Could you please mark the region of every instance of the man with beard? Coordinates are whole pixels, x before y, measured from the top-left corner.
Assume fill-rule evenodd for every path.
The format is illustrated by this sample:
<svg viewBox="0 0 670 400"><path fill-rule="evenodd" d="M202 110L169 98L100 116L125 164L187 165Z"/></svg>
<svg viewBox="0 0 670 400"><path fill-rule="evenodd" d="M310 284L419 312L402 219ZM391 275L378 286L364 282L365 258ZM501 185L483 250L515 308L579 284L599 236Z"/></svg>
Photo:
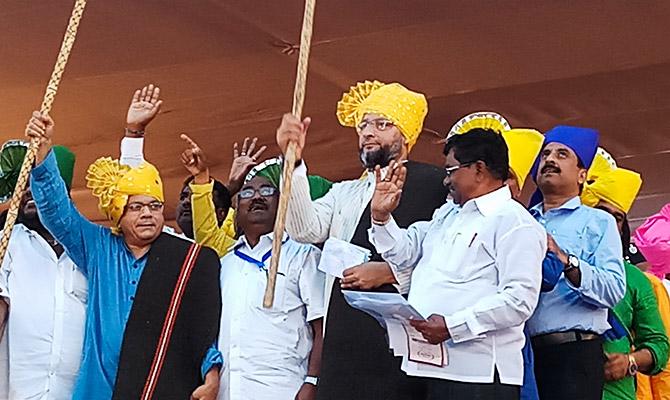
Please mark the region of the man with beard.
<svg viewBox="0 0 670 400"><path fill-rule="evenodd" d="M13 229L0 274L0 308L8 309L7 331L3 339L8 346L8 368L1 373L9 375L8 391L0 394L0 398L22 399L65 400L71 399L81 359L87 296L88 292L86 278L64 251L62 245L49 233L40 220L29 187L21 200L17 222ZM13 191L27 148L27 143L13 140L4 145L2 151L3 166L2 187ZM61 176L68 191L71 186L75 157L69 150L61 146L54 146L53 150ZM10 198L11 192L5 192L1 195Z"/></svg>
<svg viewBox="0 0 670 400"><path fill-rule="evenodd" d="M162 232L164 218L162 213L164 200L161 178L155 167L145 161L137 167L130 167L110 158L99 158L87 171L87 184L99 201L99 209L111 222L111 228L91 223L80 214L67 194L63 180L58 176L54 152L50 149L55 124L50 117L35 111L27 126L26 135L39 143L35 166L31 173L31 189L42 223L64 247L67 253L88 278L89 295L82 362L72 398L78 400L156 398L214 400L218 391L218 368L221 363L220 353L211 347L215 342L220 314L219 264L217 255L211 250Z"/></svg>
<svg viewBox="0 0 670 400"><path fill-rule="evenodd" d="M564 266L563 273L554 289L540 294L539 304L533 316L527 323L535 356L535 370L540 398L601 400L604 381L603 341L601 335L610 328L607 320L608 308L612 308L623 298L625 291L625 275L623 267L621 242L614 218L606 212L582 205L579 196L598 146L598 133L591 129L563 126L558 126L546 133L544 145L537 162L534 176L543 200L529 211L546 228L549 251L555 254Z"/></svg>
<svg viewBox="0 0 670 400"><path fill-rule="evenodd" d="M434 166L407 160L409 153L419 137L427 111L427 103L424 95L409 90L398 83L387 84L367 81L358 84L345 93L337 107L337 118L342 125L355 128L358 135L359 155L367 173L359 179L336 183L323 198L311 202L305 162L300 161L293 176L292 189L286 219L286 230L294 240L310 243L322 243L331 236L368 249L372 252L371 262L345 270L343 280L328 275L326 281L327 317L324 340L323 361L319 383L318 398L322 400L335 399L405 399L420 398L422 383L406 376L400 369L400 360L389 351L384 329L369 315L348 305L341 292L342 288L387 291L407 293L410 273L393 274L369 241L367 231L371 226L370 203L375 187L374 167L380 165L385 171L391 161L406 162L407 172L406 192L412 194L403 198L395 214L399 225L405 227L417 221L430 219L433 210L444 203L448 192L442 184L445 176L444 171ZM311 121L308 117L302 122L290 114L285 114L277 133L277 142L283 153L291 140L297 144L297 159L301 161L307 129Z"/></svg>
<svg viewBox="0 0 670 400"><path fill-rule="evenodd" d="M376 171L377 183L372 202L372 217L371 240L382 256L398 270L412 270L412 281L408 301L427 320L409 320L410 324L431 344L440 344L444 349L444 361L434 364L404 356L402 368L408 375L419 377L426 385L426 400L451 399L518 399L523 377L524 324L536 306L541 284L541 266L546 250L546 233L520 203L513 199L509 188L505 183L509 175L508 148L500 134L490 129L475 128L461 135L452 136L445 145L446 169L452 199L437 210L430 221L420 221L405 229L399 229L392 215L404 193L405 168L394 168L383 180L378 166Z"/></svg>
<svg viewBox="0 0 670 400"><path fill-rule="evenodd" d="M144 136L147 128L160 111L162 104L160 97L160 87L150 84L134 92L127 115L125 135L121 142L121 155L120 160L121 164L133 167L139 166L144 160ZM246 173L250 167L245 166L254 161L254 155L247 156L244 150L240 157L235 157L233 162L228 187L217 180L213 180L214 186L212 193L212 199L214 203L218 226L224 227L231 237L235 235L231 218L225 220L231 206L231 193L237 192ZM193 178L189 177L183 183L176 208L175 220L183 235L190 239L194 239L194 234L191 201L191 191L189 185ZM250 155L255 145L255 138L249 151ZM166 231L173 232L172 228L165 226ZM245 139L244 148L246 149L247 143Z"/></svg>
<svg viewBox="0 0 670 400"><path fill-rule="evenodd" d="M605 364L605 382L603 400L636 400L635 375L639 372L648 375L656 375L662 371L668 359L668 341L652 286L644 273L626 260L624 264L626 276L626 292L623 299L610 311L616 318L616 322L626 328L624 337L614 336L605 340L604 347L607 360ZM587 180L581 195L583 204L600 209L609 213L615 218L620 235L625 259L630 246L630 229L628 225L627 215L643 182L638 173L610 164L607 159L612 157L600 148L587 175Z"/></svg>

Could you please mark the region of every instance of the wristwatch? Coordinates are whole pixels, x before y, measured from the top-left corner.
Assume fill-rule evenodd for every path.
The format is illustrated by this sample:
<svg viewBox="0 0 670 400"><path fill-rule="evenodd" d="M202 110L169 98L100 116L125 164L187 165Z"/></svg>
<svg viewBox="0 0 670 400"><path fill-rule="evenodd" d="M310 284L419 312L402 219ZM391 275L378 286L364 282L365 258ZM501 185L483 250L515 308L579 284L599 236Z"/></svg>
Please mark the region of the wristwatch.
<svg viewBox="0 0 670 400"><path fill-rule="evenodd" d="M580 268L579 267L579 261L578 257L572 254L568 254L568 262L565 266L563 272L565 273L571 270Z"/></svg>
<svg viewBox="0 0 670 400"><path fill-rule="evenodd" d="M628 369L628 376L635 376L638 371L638 366L636 361L633 355L629 353L628 358L629 362Z"/></svg>
<svg viewBox="0 0 670 400"><path fill-rule="evenodd" d="M310 376L306 376L306 377L304 381L305 383L317 386L318 382L318 377Z"/></svg>

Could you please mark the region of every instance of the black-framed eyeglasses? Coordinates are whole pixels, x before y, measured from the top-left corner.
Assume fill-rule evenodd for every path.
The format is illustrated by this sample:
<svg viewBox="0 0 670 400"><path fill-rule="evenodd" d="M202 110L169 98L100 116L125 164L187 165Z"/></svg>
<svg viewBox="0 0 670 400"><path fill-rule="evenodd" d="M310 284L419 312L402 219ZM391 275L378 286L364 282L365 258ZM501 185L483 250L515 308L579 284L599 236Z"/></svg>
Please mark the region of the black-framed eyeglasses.
<svg viewBox="0 0 670 400"><path fill-rule="evenodd" d="M258 189L249 188L241 190L238 195L240 199L249 199L253 197L257 192L263 197L269 197L273 196L278 193L278 189L272 186L263 186Z"/></svg>
<svg viewBox="0 0 670 400"><path fill-rule="evenodd" d="M136 213L140 212L146 207L152 212L157 212L162 211L164 204L159 201L153 201L148 203L134 202L128 203L126 207L128 211Z"/></svg>
<svg viewBox="0 0 670 400"><path fill-rule="evenodd" d="M358 133L362 133L365 129L371 126L376 130L382 132L391 128L396 125L391 121L387 119L383 118L378 118L371 120L364 120L359 123L356 127Z"/></svg>
<svg viewBox="0 0 670 400"><path fill-rule="evenodd" d="M466 163L450 167L446 167L445 169L447 177L450 177L453 173L462 168L468 167L475 163L473 162L469 162L471 163Z"/></svg>

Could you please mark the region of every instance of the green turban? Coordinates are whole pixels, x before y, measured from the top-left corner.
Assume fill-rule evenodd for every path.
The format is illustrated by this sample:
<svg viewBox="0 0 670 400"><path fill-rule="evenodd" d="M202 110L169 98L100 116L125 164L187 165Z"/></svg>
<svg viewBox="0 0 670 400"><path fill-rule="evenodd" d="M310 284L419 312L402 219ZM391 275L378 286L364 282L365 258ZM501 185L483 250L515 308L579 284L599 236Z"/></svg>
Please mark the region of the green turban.
<svg viewBox="0 0 670 400"><path fill-rule="evenodd" d="M283 172L282 162L282 158L272 158L265 161L254 167L245 178L245 183L249 181L256 176L261 176L267 179L275 187L279 188L280 179ZM320 176L310 175L309 174L308 179L311 200L315 200L324 196L329 191L333 184L332 182Z"/></svg>
<svg viewBox="0 0 670 400"><path fill-rule="evenodd" d="M0 150L0 203L9 200L13 194L18 178L22 164L28 149L28 143L20 140L10 140L4 144ZM63 146L53 146L52 149L55 155L60 173L69 191L71 187L73 176L75 160L75 156L70 150Z"/></svg>

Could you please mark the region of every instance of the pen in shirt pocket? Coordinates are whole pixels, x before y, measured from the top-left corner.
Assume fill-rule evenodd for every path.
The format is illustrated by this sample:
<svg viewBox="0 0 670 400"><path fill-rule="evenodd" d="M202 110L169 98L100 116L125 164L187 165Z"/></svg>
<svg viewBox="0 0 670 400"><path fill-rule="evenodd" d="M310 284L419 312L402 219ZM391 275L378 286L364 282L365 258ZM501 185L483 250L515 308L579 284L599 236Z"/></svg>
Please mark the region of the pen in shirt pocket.
<svg viewBox="0 0 670 400"><path fill-rule="evenodd" d="M478 234L479 233L475 233L472 238L468 246L468 248L470 248L474 242Z"/></svg>

